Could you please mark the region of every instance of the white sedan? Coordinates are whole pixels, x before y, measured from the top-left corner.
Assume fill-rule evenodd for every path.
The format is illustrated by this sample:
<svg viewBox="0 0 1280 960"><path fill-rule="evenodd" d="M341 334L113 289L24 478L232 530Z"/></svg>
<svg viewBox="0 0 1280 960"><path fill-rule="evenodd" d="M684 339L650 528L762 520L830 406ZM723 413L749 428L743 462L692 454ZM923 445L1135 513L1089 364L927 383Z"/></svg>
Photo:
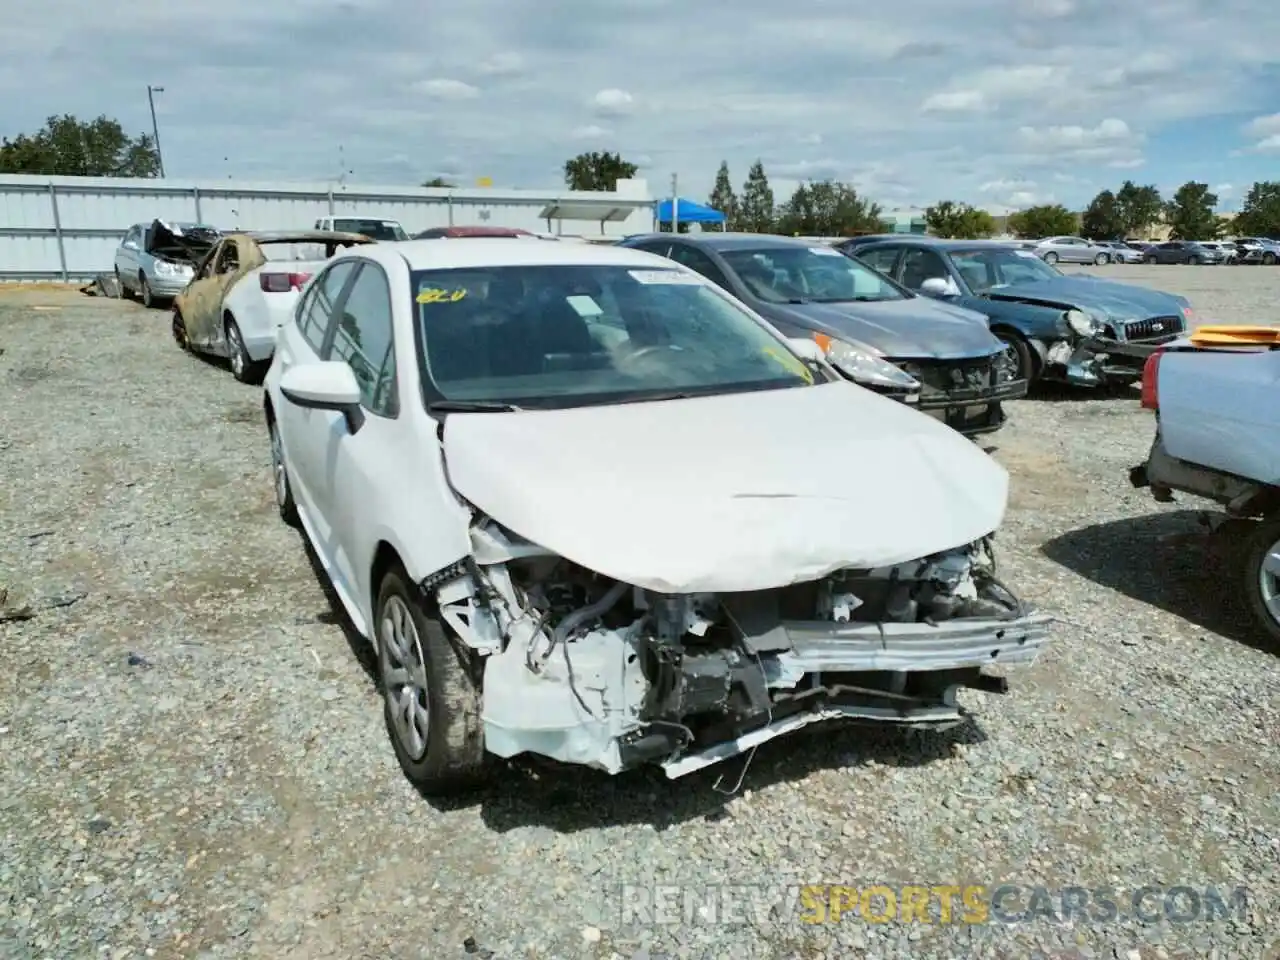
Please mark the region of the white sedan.
<svg viewBox="0 0 1280 960"><path fill-rule="evenodd" d="M277 498L282 517L301 525L353 624L374 645L381 671L386 727L403 771L425 792L443 792L475 784L494 758L531 753L614 772L651 762L677 777L815 721L843 716L933 726L959 722L958 688L1004 689L983 667L1033 660L1047 636L1047 617L1029 612L995 577L991 537L1004 516L1008 479L1003 467L946 425L843 379L808 341L788 341L759 316L693 271L655 255L618 247L487 239L459 243L434 239L354 248L338 254L319 271L282 330L264 390Z"/></svg>

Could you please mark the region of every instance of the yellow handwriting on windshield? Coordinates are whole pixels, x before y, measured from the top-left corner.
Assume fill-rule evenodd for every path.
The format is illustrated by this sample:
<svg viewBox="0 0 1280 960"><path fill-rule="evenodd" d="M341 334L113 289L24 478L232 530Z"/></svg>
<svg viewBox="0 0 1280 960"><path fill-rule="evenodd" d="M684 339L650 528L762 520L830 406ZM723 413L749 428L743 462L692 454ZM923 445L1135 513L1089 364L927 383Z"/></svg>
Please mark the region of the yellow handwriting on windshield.
<svg viewBox="0 0 1280 960"><path fill-rule="evenodd" d="M806 365L793 355L777 347L767 346L762 349L763 353L778 362L790 372L800 376L807 382L811 384L814 382L813 375Z"/></svg>
<svg viewBox="0 0 1280 960"><path fill-rule="evenodd" d="M466 297L468 292L464 289L448 290L438 288L426 288L419 292L415 301L420 304L429 304L458 302Z"/></svg>

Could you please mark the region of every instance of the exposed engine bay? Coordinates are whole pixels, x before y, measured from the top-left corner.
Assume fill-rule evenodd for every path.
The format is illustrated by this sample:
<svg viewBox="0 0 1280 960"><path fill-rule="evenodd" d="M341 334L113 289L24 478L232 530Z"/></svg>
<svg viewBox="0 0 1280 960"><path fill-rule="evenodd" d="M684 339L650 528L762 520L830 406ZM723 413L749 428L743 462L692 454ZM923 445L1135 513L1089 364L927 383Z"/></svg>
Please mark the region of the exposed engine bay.
<svg viewBox="0 0 1280 960"><path fill-rule="evenodd" d="M955 696L961 687L1004 693L1004 679L983 673L984 666L1031 661L1046 638L1049 617L1031 614L997 579L991 537L913 562L873 570L845 570L818 581L755 592L681 595L659 594L600 576L511 533L489 519L472 526L473 556L423 582L449 627L481 657L485 747L504 758L527 752L616 772L646 763L658 763L675 778L817 720L843 717L911 724L950 725L964 718Z"/></svg>

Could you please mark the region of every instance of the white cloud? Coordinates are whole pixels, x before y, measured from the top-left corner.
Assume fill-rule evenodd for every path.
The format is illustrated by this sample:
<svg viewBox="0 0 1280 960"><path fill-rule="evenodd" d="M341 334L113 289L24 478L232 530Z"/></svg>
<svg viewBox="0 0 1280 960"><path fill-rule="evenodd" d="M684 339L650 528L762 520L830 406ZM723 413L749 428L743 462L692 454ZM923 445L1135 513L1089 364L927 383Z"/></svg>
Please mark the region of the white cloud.
<svg viewBox="0 0 1280 960"><path fill-rule="evenodd" d="M438 78L422 81L413 86L416 91L426 96L442 100L462 100L473 99L479 95L479 89L462 81L446 78Z"/></svg>
<svg viewBox="0 0 1280 960"><path fill-rule="evenodd" d="M630 115L634 108L634 99L631 94L626 91L615 88L609 88L598 91L592 99L593 108L597 115L604 116L620 117Z"/></svg>
<svg viewBox="0 0 1280 960"><path fill-rule="evenodd" d="M705 198L722 159L739 187L751 162L761 159L781 200L799 180L829 175L848 180L883 205L926 205L945 198L1011 206L1048 197L1077 206L1145 162L1143 182L1248 182L1267 178L1280 148L1280 120L1273 94L1280 5L1273 0L1232 0L1231 11L1195 0L1108 4L1100 0L1002 0L970 5L934 0L854 8L824 0L788 4L737 0L735 43L706 48L705 37L724 33L722 9L667 0L522 5L505 0L434 0L429 10L382 0L312 0L302 18L286 0L219 0L219 16L200 22L196 47L188 11L172 2L134 0L127 19L108 6L46 0L8 10L0 41L0 85L24 95L0 99L0 136L38 129L49 114L114 115L132 132L150 131L145 85L164 85L156 105L167 169L177 177L329 179L342 145L348 183L421 182L448 159L456 180L487 173L498 184L558 187L563 161L578 150L607 148L643 165L657 192L677 172L683 194ZM1225 135L1219 158L1188 163L1197 141ZM266 92L288 91L267 111L245 109Z"/></svg>

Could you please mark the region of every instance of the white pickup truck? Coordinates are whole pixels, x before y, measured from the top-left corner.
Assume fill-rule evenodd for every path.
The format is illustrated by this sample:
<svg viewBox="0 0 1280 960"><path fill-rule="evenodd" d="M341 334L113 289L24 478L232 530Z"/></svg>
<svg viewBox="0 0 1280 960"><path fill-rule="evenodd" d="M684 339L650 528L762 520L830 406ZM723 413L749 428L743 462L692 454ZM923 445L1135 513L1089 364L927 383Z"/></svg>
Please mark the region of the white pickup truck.
<svg viewBox="0 0 1280 960"><path fill-rule="evenodd" d="M1176 491L1221 503L1228 519L1252 521L1240 552L1238 581L1250 613L1271 644L1280 650L1280 403L1280 327L1241 327L1205 326L1190 336L1170 343L1147 359L1143 375L1142 406L1155 412L1157 430L1147 461L1129 471L1133 486L1149 488L1158 502L1173 502Z"/></svg>
<svg viewBox="0 0 1280 960"><path fill-rule="evenodd" d="M344 214L319 218L315 221L314 230L321 231L361 234L375 241L402 241L408 239L408 235L399 221L382 217L362 215Z"/></svg>

